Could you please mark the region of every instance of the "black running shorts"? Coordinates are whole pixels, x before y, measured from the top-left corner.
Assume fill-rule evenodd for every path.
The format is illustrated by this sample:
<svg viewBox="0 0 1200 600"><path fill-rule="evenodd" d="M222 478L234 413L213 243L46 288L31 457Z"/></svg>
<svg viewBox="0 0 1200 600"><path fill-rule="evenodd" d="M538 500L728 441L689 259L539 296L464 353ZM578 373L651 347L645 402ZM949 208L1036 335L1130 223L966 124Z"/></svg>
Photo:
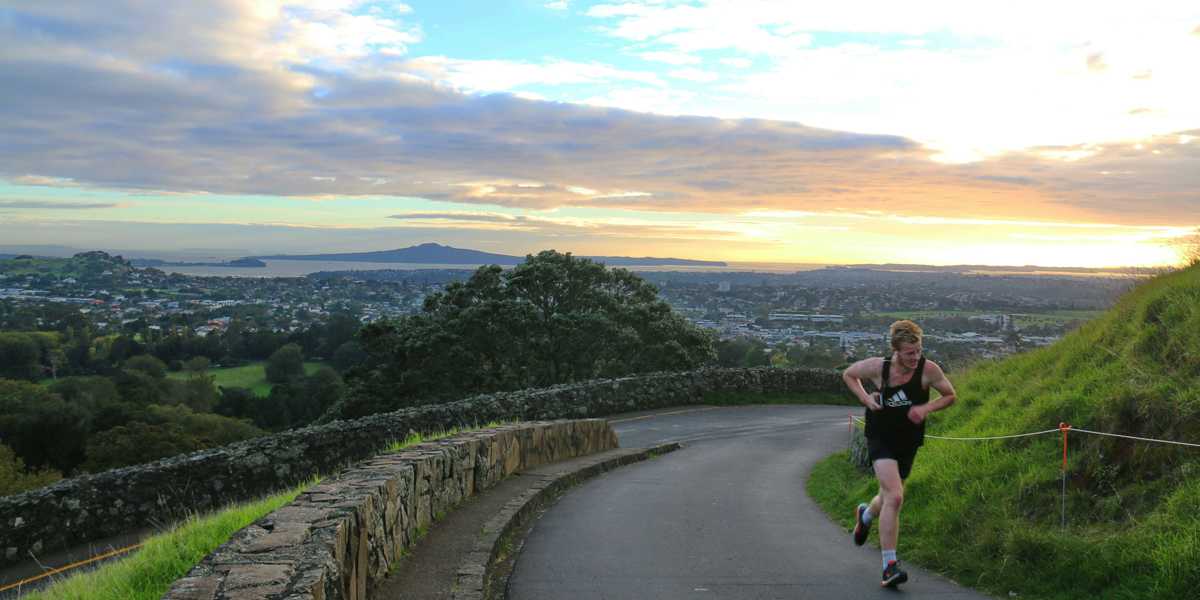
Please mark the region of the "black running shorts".
<svg viewBox="0 0 1200 600"><path fill-rule="evenodd" d="M899 447L881 440L868 438L868 457L871 464L880 459L890 459L898 462L899 474L902 480L907 478L911 471L916 453L920 446L904 447Z"/></svg>

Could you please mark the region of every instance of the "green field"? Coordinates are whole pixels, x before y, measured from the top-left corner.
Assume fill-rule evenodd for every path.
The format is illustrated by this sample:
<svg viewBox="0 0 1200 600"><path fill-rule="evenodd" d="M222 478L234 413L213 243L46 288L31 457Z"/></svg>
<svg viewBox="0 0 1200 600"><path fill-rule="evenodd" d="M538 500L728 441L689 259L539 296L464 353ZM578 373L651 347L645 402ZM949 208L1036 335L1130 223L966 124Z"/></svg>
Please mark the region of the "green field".
<svg viewBox="0 0 1200 600"><path fill-rule="evenodd" d="M245 366L224 368L213 368L208 370L208 374L212 375L217 386L246 388L261 396L268 396L273 385L266 380L264 362L257 362ZM304 362L305 373L311 375L326 363L318 362ZM189 374L185 372L168 373L168 377L176 379L186 379Z"/></svg>
<svg viewBox="0 0 1200 600"><path fill-rule="evenodd" d="M928 440L919 453L904 496L899 556L971 586L1005 597L1070 599L1113 598L1161 599L1194 598L1200 587L1200 512L1195 509L1200 492L1200 448L1140 441L1074 432L1070 434L1063 527L1062 438L1057 432L1041 436L993 441ZM960 401L930 418L929 433L957 437L994 436L1054 429L1061 421L1088 430L1200 444L1200 270L1199 266L1151 279L1126 294L1117 305L1050 346L997 361L982 362L953 378ZM835 520L849 528L853 507L876 493L874 477L850 465L843 451L817 465L809 481L809 493Z"/></svg>

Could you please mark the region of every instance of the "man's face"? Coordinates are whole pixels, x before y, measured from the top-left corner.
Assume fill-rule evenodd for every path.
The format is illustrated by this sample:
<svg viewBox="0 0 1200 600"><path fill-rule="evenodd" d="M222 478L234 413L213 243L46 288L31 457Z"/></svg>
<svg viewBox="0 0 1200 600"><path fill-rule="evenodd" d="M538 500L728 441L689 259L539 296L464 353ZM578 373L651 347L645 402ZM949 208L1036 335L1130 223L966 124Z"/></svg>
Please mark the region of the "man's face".
<svg viewBox="0 0 1200 600"><path fill-rule="evenodd" d="M917 344L902 342L900 348L897 352L900 362L905 368L910 370L915 369L922 354L922 346Z"/></svg>

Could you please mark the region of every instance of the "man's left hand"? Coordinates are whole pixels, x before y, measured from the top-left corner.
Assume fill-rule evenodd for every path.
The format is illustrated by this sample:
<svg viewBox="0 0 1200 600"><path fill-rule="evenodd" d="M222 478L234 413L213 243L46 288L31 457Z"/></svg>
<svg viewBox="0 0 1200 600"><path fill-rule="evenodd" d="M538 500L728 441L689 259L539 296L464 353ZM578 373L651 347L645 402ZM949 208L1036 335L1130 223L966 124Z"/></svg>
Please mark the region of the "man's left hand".
<svg viewBox="0 0 1200 600"><path fill-rule="evenodd" d="M918 405L910 408L907 414L909 420L915 424L921 424L925 419L928 413L926 405Z"/></svg>

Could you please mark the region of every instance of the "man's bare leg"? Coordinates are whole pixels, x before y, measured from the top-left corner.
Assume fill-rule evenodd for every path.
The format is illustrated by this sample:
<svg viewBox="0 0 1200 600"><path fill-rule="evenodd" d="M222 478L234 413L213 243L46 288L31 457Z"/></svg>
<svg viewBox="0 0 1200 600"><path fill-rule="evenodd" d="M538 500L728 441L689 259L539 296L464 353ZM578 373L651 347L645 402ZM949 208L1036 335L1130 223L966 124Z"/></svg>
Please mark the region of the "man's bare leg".
<svg viewBox="0 0 1200 600"><path fill-rule="evenodd" d="M897 548L900 510L903 502L903 483L900 477L897 461L890 459L881 459L874 462L875 473L880 485L880 493L871 501L871 513L878 516L879 524L879 537L881 550L888 551L893 551Z"/></svg>

